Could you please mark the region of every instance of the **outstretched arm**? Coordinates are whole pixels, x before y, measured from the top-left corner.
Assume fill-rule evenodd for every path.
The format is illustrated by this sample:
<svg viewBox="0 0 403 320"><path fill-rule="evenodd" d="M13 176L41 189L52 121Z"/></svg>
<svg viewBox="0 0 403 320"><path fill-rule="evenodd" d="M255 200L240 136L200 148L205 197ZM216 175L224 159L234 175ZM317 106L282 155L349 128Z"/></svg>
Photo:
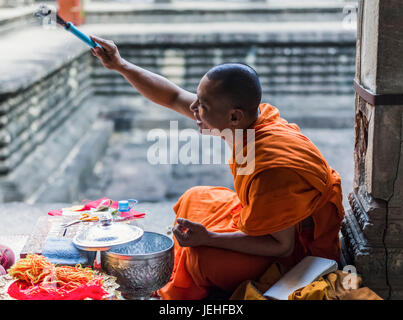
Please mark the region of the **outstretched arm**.
<svg viewBox="0 0 403 320"><path fill-rule="evenodd" d="M120 56L117 46L112 41L93 36L90 38L100 44L104 49L97 47L91 50L93 55L99 59L105 68L119 72L125 78L145 97L158 104L176 111L190 118L195 120L193 112L188 108L196 99L196 95L181 88L167 79L161 76L139 67L127 61Z"/></svg>

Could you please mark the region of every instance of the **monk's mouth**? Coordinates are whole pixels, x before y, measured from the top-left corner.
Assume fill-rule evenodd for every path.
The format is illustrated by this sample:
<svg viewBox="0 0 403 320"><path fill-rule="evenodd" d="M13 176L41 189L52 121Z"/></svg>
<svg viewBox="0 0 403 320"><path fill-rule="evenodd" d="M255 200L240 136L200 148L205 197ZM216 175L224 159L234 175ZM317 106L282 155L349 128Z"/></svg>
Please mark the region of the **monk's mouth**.
<svg viewBox="0 0 403 320"><path fill-rule="evenodd" d="M201 121L195 111L194 113L194 117L196 118L196 122L198 126L201 126L203 122Z"/></svg>

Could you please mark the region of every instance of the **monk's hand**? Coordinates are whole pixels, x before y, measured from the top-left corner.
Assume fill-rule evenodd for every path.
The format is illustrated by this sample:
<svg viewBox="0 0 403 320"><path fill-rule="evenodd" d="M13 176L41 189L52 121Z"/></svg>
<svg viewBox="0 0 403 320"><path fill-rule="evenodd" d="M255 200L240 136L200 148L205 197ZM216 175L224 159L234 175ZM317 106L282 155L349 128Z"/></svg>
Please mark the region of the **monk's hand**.
<svg viewBox="0 0 403 320"><path fill-rule="evenodd" d="M113 70L119 71L119 69L123 67L124 63L124 59L122 59L119 53L118 49L116 45L113 41L104 39L94 36L89 37L103 47L101 48L97 46L91 49L92 54L100 60L104 67L108 69Z"/></svg>
<svg viewBox="0 0 403 320"><path fill-rule="evenodd" d="M190 221L186 219L182 218L178 218L177 223L172 230L174 235L178 242L181 247L192 247L206 245L208 244L209 236L209 232L202 224Z"/></svg>

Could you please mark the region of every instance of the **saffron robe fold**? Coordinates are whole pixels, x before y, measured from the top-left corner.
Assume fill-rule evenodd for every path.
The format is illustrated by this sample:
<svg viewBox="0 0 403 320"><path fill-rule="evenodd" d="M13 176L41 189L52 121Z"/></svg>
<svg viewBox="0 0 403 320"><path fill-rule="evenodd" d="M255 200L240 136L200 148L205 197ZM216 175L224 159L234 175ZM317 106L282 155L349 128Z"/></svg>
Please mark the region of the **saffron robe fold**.
<svg viewBox="0 0 403 320"><path fill-rule="evenodd" d="M210 288L217 287L231 293L242 281L258 279L274 261L281 263L286 270L298 263L306 254L333 259L339 262L340 252L339 230L344 214L340 176L327 163L319 151L310 140L301 133L297 125L289 123L280 117L278 109L268 104L260 104L260 116L251 128L255 130L255 143L254 170L249 174L243 175L237 170L243 166L235 162L238 152L248 153L246 142L239 151L234 144L230 167L233 174L235 191L222 187L199 186L187 190L178 200L174 207L177 216L201 223L209 230L215 232L233 232L240 231L252 236L266 235L297 225L294 253L289 257L283 258L251 255L224 249L208 247L180 247L175 238L175 256L174 269L168 284L158 291L163 299L202 299L207 296ZM303 230L299 222L311 216L314 223L313 229Z"/></svg>

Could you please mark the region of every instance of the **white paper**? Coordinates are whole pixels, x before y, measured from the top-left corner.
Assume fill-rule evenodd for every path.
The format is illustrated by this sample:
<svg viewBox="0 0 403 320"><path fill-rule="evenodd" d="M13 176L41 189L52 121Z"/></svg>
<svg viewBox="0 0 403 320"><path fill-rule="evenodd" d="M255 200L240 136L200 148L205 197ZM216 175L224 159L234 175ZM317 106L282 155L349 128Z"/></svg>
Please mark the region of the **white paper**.
<svg viewBox="0 0 403 320"><path fill-rule="evenodd" d="M264 294L265 297L279 300L288 300L288 296L296 290L306 286L316 280L320 277L337 270L338 266L336 261L319 257L307 256L296 265L268 290Z"/></svg>

